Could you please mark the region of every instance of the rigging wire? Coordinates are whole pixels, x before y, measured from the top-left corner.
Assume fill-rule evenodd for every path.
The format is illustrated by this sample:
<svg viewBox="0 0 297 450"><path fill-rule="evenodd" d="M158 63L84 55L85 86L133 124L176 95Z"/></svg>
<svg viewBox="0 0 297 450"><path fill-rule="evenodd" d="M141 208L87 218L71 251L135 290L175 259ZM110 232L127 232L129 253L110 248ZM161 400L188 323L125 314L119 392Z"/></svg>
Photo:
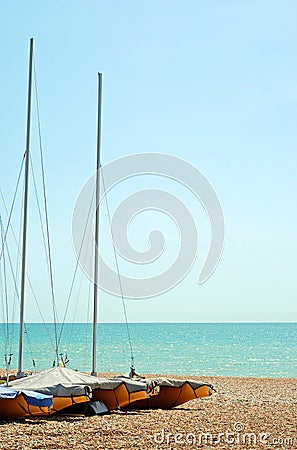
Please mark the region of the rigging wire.
<svg viewBox="0 0 297 450"><path fill-rule="evenodd" d="M55 349L57 364L59 363L59 352L58 348L59 344L58 340L57 325L58 319L55 298L54 286L53 275L53 270L51 250L50 239L49 227L48 210L46 194L46 188L44 166L43 148L42 144L41 129L41 125L39 104L38 95L37 80L35 62L35 58L33 63L34 69L34 80L36 103L37 112L38 130L39 141L40 155L40 160L42 177L43 195L44 206L45 212L46 232L47 242L48 256L48 260L50 275L50 281L52 301L52 305L54 324L54 331L56 348Z"/></svg>
<svg viewBox="0 0 297 450"><path fill-rule="evenodd" d="M4 324L6 323L5 312L5 307L3 291L4 290L3 285L3 275L1 270L0 272L0 287L1 301L2 305L1 309L2 319L2 324ZM4 331L5 333L5 328Z"/></svg>
<svg viewBox="0 0 297 450"><path fill-rule="evenodd" d="M43 191L45 211L46 221L47 237L48 253L47 251L48 259L48 263L50 274L50 280L52 295L53 310L55 329L55 341L56 339L55 352L58 360L57 331L56 327L57 321L57 313L55 304L53 279L52 270L52 263L50 243L48 220L48 212L46 196L45 182L41 133L41 127L38 100L38 94L36 77L35 62L34 63L35 86L37 109L40 151L41 169L42 173ZM15 286L15 291L19 301L17 285L17 281L14 273L10 256L7 245L7 236L9 227L11 227L15 241L17 240L11 224L11 220L14 207L18 190L26 154L26 151L23 156L21 165L18 176L15 190L9 215L7 210L1 188L0 190L1 196L8 216L8 220L5 232L3 232L3 225L1 222L2 246L0 254L0 262L3 256L3 264L5 264L4 259L4 249L7 248L7 252ZM44 324L45 322L30 280L26 271L26 276L28 280L33 296L35 300ZM29 345L31 355L33 355L31 345L28 334L28 331L24 323L25 332ZM20 255L20 245L17 243L18 253ZM37 195L36 195L39 211L40 213L40 208ZM35 362L32 356L33 365L35 368ZM35 178L34 180L34 186L36 190ZM47 332L50 338L50 336L46 327ZM14 305L15 303L15 296L14 298ZM43 232L43 238L44 236L44 230ZM7 287L5 287L5 288L7 292ZM5 295L7 298L7 293ZM42 227L42 220L41 225Z"/></svg>
<svg viewBox="0 0 297 450"><path fill-rule="evenodd" d="M78 304L81 292L83 279L84 279L84 273L82 270L81 274L78 291L76 299L73 317L71 324L71 328L70 330L67 348L69 352L71 344L73 334L74 324L76 317L78 306ZM87 240L87 250L85 253L83 264L86 262L86 257L87 257L91 239L91 235L89 234L88 233ZM90 289L91 283L89 283L88 303L87 312L87 324L88 322L89 307L90 297ZM87 328L86 330L86 336L87 334Z"/></svg>
<svg viewBox="0 0 297 450"><path fill-rule="evenodd" d="M20 306L20 298L19 298L17 282L14 271L12 261L7 243L6 244L6 250L8 258L10 268L14 284L15 288L15 292L17 293L17 298ZM33 366L35 363L34 356L32 348L31 343L28 332L26 324L24 322L24 330L28 343L29 351L31 356L32 362L33 360Z"/></svg>
<svg viewBox="0 0 297 450"><path fill-rule="evenodd" d="M109 224L113 249L119 285L120 290L123 309L124 315L129 346L130 350L131 362L131 369L134 370L135 368L135 362L133 349L131 335L128 321L128 317L127 312L121 277L119 268L119 264L117 252L115 244L113 232L112 227L111 215L109 206L106 193L106 188L104 178L103 169L101 165L100 167L101 174L105 200ZM97 204L96 207L100 207Z"/></svg>
<svg viewBox="0 0 297 450"><path fill-rule="evenodd" d="M87 350L88 346L88 337L89 339L88 329L90 312L91 294L91 283L89 283L88 286L88 293L87 312L87 321L86 325L85 342L85 347ZM86 368L87 362L87 356L85 351L85 355L84 368Z"/></svg>
<svg viewBox="0 0 297 450"><path fill-rule="evenodd" d="M78 291L75 304L74 312L72 321L68 340L67 349L70 349L73 333L74 324L77 312L78 307L78 303L80 296L82 285L84 275L83 271L81 274Z"/></svg>
<svg viewBox="0 0 297 450"><path fill-rule="evenodd" d="M84 229L81 243L78 255L77 254L76 264L75 268L70 287L70 289L67 301L63 319L61 326L58 342L58 345L60 345L61 340L67 315L74 286L74 284L79 264L81 254L84 240L85 238L86 233L87 225L90 219L91 212L92 206L94 199L95 190L94 189L91 201L89 207L89 209Z"/></svg>
<svg viewBox="0 0 297 450"><path fill-rule="evenodd" d="M18 177L12 203L9 215L8 216L8 220L6 228L4 235L4 243L2 246L1 252L0 255L0 260L2 259L2 255L4 250L4 246L6 242L8 230L11 222L11 219L14 206L19 185L20 180L22 172L26 154L24 153ZM3 195L1 189L1 187L0 189L2 197L3 199Z"/></svg>
<svg viewBox="0 0 297 450"><path fill-rule="evenodd" d="M44 326L52 346L54 349L54 344L53 342L47 326L41 309L35 292L30 278L27 271L26 272L26 276L28 284L34 299L37 307ZM15 288L15 293L17 297L18 302L20 301L18 291L17 279L14 273L13 267L10 256L9 250L7 246L7 252L10 259L10 267L12 274L13 279ZM17 241L13 226L10 223L10 227L14 240L14 241L17 247L19 256L21 255L21 250L20 245ZM6 204L1 188L0 189L0 193L5 210L8 216L8 212Z"/></svg>
<svg viewBox="0 0 297 450"><path fill-rule="evenodd" d="M6 371L8 371L10 358L8 359L9 350L10 346L10 340L9 317L8 299L7 290L7 277L6 270L5 253L3 250L3 280L2 277L2 271L0 275L1 293L4 297L3 306L3 321L5 329L5 359ZM0 216L1 239L2 246L3 245L4 229L1 214Z"/></svg>
<svg viewBox="0 0 297 450"><path fill-rule="evenodd" d="M111 232L112 243L116 265L118 277L122 303L124 315L129 347L130 351L131 361L131 368L134 369L135 361L134 355L131 335L128 321L128 317L127 312L120 273L119 268L119 264L112 230L111 221L111 216L106 194L105 195L105 199L108 216L109 224ZM95 189L94 189L92 197L89 208L88 215L86 220L82 239L79 251L77 258L76 265L74 273L71 284L70 291L67 302L64 316L60 332L58 344L60 344L61 339L64 328L66 317L68 311L70 300L72 295L73 289L78 267L83 244L85 237L86 233L87 225L89 221L95 194ZM104 189L104 193L106 191L104 179L103 174L102 166L101 165L102 180Z"/></svg>
<svg viewBox="0 0 297 450"><path fill-rule="evenodd" d="M22 214L23 212L21 207L20 210L19 226L18 235L18 239L16 242L16 237L14 236L15 241L17 249L16 256L16 272L15 276L17 284L18 285L19 285L20 277L19 279L21 264L20 266L21 254L21 250L20 252L21 246L22 224ZM17 292L14 288L13 296L12 315L12 323L15 323L16 312L17 306ZM23 191L21 201L21 205L25 204L24 203L24 188L25 182L23 186ZM12 225L11 224L11 229L13 233L14 233ZM4 199L2 199L4 203L5 205Z"/></svg>
<svg viewBox="0 0 297 450"><path fill-rule="evenodd" d="M82 272L81 274L78 291L76 298L75 306L74 311L73 318L71 323L71 327L69 336L67 348L70 348L70 344L72 339L72 335L73 331L74 323L76 317L78 305L78 303L81 291L84 273Z"/></svg>
<svg viewBox="0 0 297 450"><path fill-rule="evenodd" d="M30 166L32 175L34 190L37 206L40 223L44 249L46 257L46 260L48 271L50 271L48 259L48 252L46 240L44 227L42 215L41 208L38 195L36 179L32 160L31 155L30 156Z"/></svg>

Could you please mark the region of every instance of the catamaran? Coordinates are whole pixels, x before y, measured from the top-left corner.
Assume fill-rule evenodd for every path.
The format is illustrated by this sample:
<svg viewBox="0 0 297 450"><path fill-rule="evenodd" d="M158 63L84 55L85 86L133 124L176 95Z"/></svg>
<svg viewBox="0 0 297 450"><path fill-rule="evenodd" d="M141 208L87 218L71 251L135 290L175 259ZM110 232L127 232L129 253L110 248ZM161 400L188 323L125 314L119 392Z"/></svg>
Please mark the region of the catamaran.
<svg viewBox="0 0 297 450"><path fill-rule="evenodd" d="M96 371L96 337L97 315L97 285L95 280L94 287L94 306L92 368L92 374L90 375L69 369L61 362L57 345L55 351L56 355L54 367L28 376L23 371L22 361L23 357L24 315L25 303L26 269L27 228L30 145L31 117L33 62L33 38L30 38L27 120L26 147L24 156L25 162L25 185L23 206L24 210L23 217L21 283L18 367L17 380L7 382L8 387L2 387L0 391L0 418L7 418L54 414L66 410L70 412L76 409L78 404L82 404L82 411L90 413L101 413L125 406L134 401L138 401L155 392L150 385L142 380L133 380L119 377L112 379L98 378ZM99 76L99 85L98 140L98 154L100 157L101 89L101 76ZM95 227L98 231L98 221ZM95 253L95 262L98 257Z"/></svg>
<svg viewBox="0 0 297 450"><path fill-rule="evenodd" d="M11 389L0 391L0 418L23 417L33 415L47 415L67 411L68 414L77 410L90 414L99 414L119 408L139 409L162 408L171 408L196 398L208 397L215 390L211 384L189 380L180 380L155 377L146 378L135 373L133 354L130 374L107 379L97 377L97 369L96 365L97 351L98 276L99 228L99 207L96 208L95 233L94 273L93 292L93 333L92 356L92 370L91 375L66 368L60 359L57 345L56 352L55 367L25 377L22 369L26 269L26 251L29 167L30 148L31 104L33 52L33 38L30 43L27 125L25 160L25 180L22 257L19 343L18 366L17 380L7 383ZM98 114L97 137L96 190L96 205L98 205L101 164L101 121L102 99L102 74L98 73Z"/></svg>

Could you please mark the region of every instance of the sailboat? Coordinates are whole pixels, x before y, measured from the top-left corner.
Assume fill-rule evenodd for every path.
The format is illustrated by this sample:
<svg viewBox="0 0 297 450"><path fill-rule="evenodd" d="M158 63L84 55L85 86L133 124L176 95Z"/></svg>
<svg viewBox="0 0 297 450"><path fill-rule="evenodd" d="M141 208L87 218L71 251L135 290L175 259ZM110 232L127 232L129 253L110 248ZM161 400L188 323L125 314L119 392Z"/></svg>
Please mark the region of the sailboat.
<svg viewBox="0 0 297 450"><path fill-rule="evenodd" d="M162 378L158 377L146 378L135 373L133 354L132 356L132 364L128 376L122 376L119 378L137 382L142 382L146 384L150 390L150 394L140 400L131 396L123 407L127 409L154 409L159 408L168 409L182 404L194 399L207 397L213 394L215 390L212 384L193 380L183 379L185 380ZM94 273L94 289L93 346L92 375L96 374L96 334L98 295L98 264L99 242L99 188L100 182L99 178L101 169L101 130L102 90L102 74L98 72L98 123L97 146L96 183L96 207L95 230L95 250ZM106 402L106 398L102 394L98 395L98 391L93 391L93 398L101 401ZM124 296L122 292L123 301Z"/></svg>
<svg viewBox="0 0 297 450"><path fill-rule="evenodd" d="M101 413L125 406L134 401L144 399L154 391L151 387L151 383L147 383L143 380L132 380L119 377L112 379L97 378L96 367L96 336L97 314L97 285L94 283L94 310L93 333L93 355L92 374L90 375L69 369L59 364L58 349L56 349L56 366L33 375L25 376L22 370L25 290L26 272L27 215L28 207L28 192L30 144L32 80L33 66L33 37L30 41L29 72L27 119L27 126L25 160L25 180L22 253L21 287L20 306L20 321L18 367L17 380L9 382L7 387L3 387L0 397L0 417L4 419L37 415L47 415L61 412L70 408L74 409L81 403L83 411L90 410L94 413ZM98 155L100 155L101 93L101 76L99 78L98 147ZM98 231L99 216L95 227ZM95 253L95 262L97 257Z"/></svg>
<svg viewBox="0 0 297 450"><path fill-rule="evenodd" d="M210 384L187 380L178 380L141 377L135 373L133 364L129 376L119 376L109 379L97 377L96 363L97 347L98 266L99 220L99 208L96 209L95 238L96 242L94 274L93 339L92 362L92 371L90 375L69 369L59 365L58 350L56 348L57 366L23 378L22 365L23 337L24 329L24 312L26 261L27 214L28 202L28 186L29 164L31 108L33 45L33 39L30 39L30 48L28 99L25 174L24 212L23 223L23 241L21 285L20 329L19 344L18 369L17 380L8 383L16 394L10 396L6 393L0 394L0 418L23 417L33 415L46 415L66 411L71 413L81 406L81 411L99 414L119 408L170 408L194 399L211 395L214 389ZM101 118L102 74L98 73L98 119L97 142L96 203L98 206L99 192L99 177L101 165ZM37 404L36 395L38 398L39 404Z"/></svg>
<svg viewBox="0 0 297 450"><path fill-rule="evenodd" d="M193 400L211 396L216 391L212 384L189 379L179 379L160 377L142 378L149 383L155 383L158 388L158 395L149 397L149 398L137 401L132 404L127 406L126 409L170 409L190 401Z"/></svg>
<svg viewBox="0 0 297 450"><path fill-rule="evenodd" d="M47 415L78 402L85 402L90 400L89 390L88 385L84 386L83 392L76 389L76 386L68 386L67 394L62 400L58 397L54 398L51 392L43 392L37 391L36 395L31 392L26 394L26 385L22 368L23 346L24 324L24 315L26 271L27 228L28 198L29 174L30 146L31 118L32 83L33 73L33 38L30 39L29 63L28 95L27 114L26 147L24 156L25 162L25 177L23 225L23 231L21 277L20 312L18 365L17 380L8 383L11 388L11 393L15 392L15 395L8 395L9 387L0 398L0 417L5 418L30 416L31 415ZM43 408L41 399L48 403L46 408ZM30 398L35 398L35 404L30 401ZM37 399L39 399L39 404L37 404ZM35 391L34 389L29 391Z"/></svg>

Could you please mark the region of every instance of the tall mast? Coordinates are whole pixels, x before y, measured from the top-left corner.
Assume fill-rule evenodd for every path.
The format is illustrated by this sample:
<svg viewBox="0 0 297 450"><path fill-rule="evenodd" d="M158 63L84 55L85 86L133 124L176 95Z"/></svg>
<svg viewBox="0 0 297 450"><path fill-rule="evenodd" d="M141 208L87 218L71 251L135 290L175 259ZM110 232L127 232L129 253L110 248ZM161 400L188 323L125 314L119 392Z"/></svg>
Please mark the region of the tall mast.
<svg viewBox="0 0 297 450"><path fill-rule="evenodd" d="M30 144L31 115L32 80L33 58L33 38L31 38L30 41L29 71L28 88L27 117L26 139L25 162L25 180L24 203L23 228L22 258L21 281L21 288L20 311L20 322L19 345L18 368L18 375L21 376L22 372L22 362L23 342L24 320L24 311L25 289L26 267L26 255L27 233L27 221L28 199L29 170Z"/></svg>
<svg viewBox="0 0 297 450"><path fill-rule="evenodd" d="M96 364L97 335L97 327L98 305L98 280L99 276L98 269L99 243L99 205L100 183L101 154L101 126L102 104L102 73L98 73L98 112L97 135L97 150L96 173L96 207L95 230L95 244L94 267L94 295L93 318L93 342L92 365L92 370L91 375L96 376L97 375Z"/></svg>

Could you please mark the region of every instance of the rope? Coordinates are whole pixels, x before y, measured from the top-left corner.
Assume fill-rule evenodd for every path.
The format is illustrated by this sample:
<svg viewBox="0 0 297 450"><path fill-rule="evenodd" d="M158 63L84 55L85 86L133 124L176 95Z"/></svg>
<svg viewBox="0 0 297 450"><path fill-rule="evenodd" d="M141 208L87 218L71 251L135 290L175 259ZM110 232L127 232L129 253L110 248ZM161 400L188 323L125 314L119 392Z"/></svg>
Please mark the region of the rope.
<svg viewBox="0 0 297 450"><path fill-rule="evenodd" d="M111 222L111 217L110 210L107 198L104 178L103 171L102 167L100 166L101 173L104 192L105 192L105 197L106 207L107 211L112 243L114 254L119 285L120 290L123 309L125 321L128 340L130 350L131 360L131 368L133 371L135 366L134 361L134 356L131 336L128 322L128 318L123 290L122 282L120 273L116 247L115 245ZM98 207L98 205L95 206Z"/></svg>
<svg viewBox="0 0 297 450"><path fill-rule="evenodd" d="M45 212L46 230L47 244L48 256L48 260L50 275L50 281L52 301L52 305L54 324L54 330L56 347L55 349L57 361L58 364L59 358L58 342L57 327L57 321L58 323L57 314L55 299L54 289L53 272L50 240L48 210L46 194L46 188L44 168L44 163L42 143L41 132L41 126L39 104L38 97L37 80L35 62L34 58L34 78L35 92L37 112L38 130L39 141L41 170L42 176L43 196Z"/></svg>

